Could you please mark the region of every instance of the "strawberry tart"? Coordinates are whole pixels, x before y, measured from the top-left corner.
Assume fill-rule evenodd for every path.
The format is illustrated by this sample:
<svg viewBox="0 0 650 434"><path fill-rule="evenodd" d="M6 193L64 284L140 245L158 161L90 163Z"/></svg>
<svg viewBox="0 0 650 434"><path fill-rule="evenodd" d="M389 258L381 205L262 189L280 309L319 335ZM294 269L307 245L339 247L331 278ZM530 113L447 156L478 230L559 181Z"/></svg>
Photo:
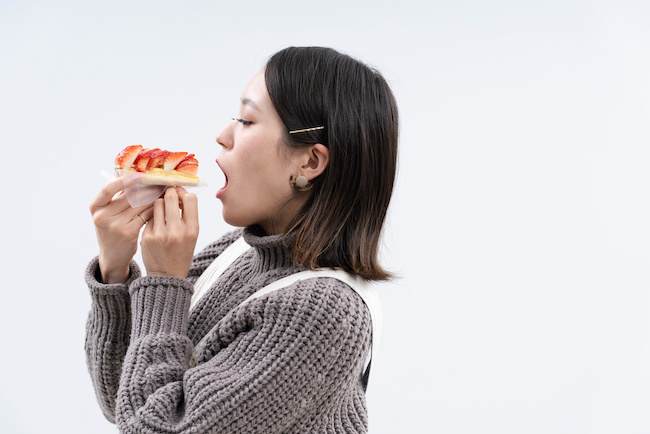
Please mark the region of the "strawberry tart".
<svg viewBox="0 0 650 434"><path fill-rule="evenodd" d="M142 184L176 186L197 186L202 184L198 176L198 161L193 154L185 152L171 152L157 148L146 149L139 145L131 145L124 148L115 159L116 170L120 176L129 173L142 173L138 181Z"/></svg>

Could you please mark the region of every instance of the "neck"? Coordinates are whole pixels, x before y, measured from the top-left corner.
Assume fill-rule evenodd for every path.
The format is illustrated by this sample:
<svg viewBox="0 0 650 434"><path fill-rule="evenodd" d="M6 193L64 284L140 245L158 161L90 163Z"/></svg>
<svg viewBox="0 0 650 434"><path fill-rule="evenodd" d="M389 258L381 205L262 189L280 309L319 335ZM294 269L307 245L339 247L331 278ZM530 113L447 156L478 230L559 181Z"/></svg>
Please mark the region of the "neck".
<svg viewBox="0 0 650 434"><path fill-rule="evenodd" d="M257 225L264 229L265 235L273 235L282 234L286 232L290 224L307 202L311 196L312 192L303 192L295 191L293 195L279 208L281 210L272 218Z"/></svg>

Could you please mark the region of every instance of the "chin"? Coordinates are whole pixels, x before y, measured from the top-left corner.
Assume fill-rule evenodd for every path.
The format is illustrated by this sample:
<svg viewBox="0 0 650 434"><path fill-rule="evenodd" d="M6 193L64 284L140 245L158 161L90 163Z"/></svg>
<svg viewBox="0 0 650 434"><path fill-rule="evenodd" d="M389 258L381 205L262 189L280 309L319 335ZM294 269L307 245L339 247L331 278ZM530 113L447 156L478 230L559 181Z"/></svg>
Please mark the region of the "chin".
<svg viewBox="0 0 650 434"><path fill-rule="evenodd" d="M240 217L242 216L233 215L227 212L225 206L222 211L222 216L224 221L230 225L236 227L245 227L249 226L254 223L249 221L245 218Z"/></svg>

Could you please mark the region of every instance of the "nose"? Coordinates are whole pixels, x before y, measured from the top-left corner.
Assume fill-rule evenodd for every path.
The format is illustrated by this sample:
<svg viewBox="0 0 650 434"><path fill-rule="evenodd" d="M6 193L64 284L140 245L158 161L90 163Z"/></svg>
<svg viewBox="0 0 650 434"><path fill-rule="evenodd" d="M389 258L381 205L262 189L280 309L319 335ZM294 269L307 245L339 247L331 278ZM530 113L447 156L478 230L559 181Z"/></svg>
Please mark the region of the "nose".
<svg viewBox="0 0 650 434"><path fill-rule="evenodd" d="M231 148L233 145L233 130L232 126L233 122L231 122L218 133L216 137L216 142L224 148Z"/></svg>

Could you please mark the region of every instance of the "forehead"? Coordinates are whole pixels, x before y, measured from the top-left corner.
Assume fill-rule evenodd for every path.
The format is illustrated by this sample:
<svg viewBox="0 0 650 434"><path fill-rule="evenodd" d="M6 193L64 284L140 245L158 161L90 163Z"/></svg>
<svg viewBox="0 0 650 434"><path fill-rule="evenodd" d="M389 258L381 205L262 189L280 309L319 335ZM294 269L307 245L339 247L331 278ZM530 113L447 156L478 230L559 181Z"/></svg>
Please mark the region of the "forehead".
<svg viewBox="0 0 650 434"><path fill-rule="evenodd" d="M244 90L244 91L240 100L242 107L248 107L254 110L261 111L267 109L271 104L266 85L263 70L261 70L253 77Z"/></svg>

